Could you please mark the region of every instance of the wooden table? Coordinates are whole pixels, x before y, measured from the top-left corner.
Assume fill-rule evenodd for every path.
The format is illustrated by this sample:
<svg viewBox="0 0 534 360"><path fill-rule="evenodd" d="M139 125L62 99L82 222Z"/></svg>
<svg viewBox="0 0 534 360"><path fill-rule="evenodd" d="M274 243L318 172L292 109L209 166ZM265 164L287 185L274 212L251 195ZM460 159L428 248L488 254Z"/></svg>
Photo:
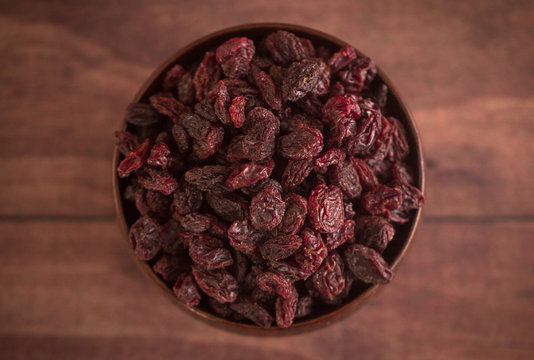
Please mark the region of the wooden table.
<svg viewBox="0 0 534 360"><path fill-rule="evenodd" d="M220 1L173 1L146 3L122 0L109 4L103 1L66 1L55 4L39 1L2 2L0 16L0 358L7 359L242 359L534 359L534 52L533 47L534 9L533 2L477 1L463 2L371 1L353 2L308 0L304 2L248 0L229 6ZM201 35L235 24L272 20L311 26L342 38L372 56L396 84L413 111L422 136L427 164L427 202L418 235L394 282L350 318L325 329L298 336L262 339L231 334L209 327L180 312L138 270L122 241L112 205L110 167L113 146L112 131L117 128L126 105L151 71L177 49Z"/></svg>

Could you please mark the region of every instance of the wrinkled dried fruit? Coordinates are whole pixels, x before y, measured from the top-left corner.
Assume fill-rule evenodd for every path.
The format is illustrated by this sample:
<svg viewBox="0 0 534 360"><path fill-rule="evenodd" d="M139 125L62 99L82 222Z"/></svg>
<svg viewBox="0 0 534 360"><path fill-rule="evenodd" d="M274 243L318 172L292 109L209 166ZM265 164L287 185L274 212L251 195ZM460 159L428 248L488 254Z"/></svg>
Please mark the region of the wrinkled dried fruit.
<svg viewBox="0 0 534 360"><path fill-rule="evenodd" d="M305 198L300 195L292 193L287 194L284 199L286 204L286 208L283 219L278 228L278 232L282 234L288 235L292 235L298 233L301 229L306 219L307 209L307 202Z"/></svg>
<svg viewBox="0 0 534 360"><path fill-rule="evenodd" d="M281 297L286 299L292 296L293 286L289 280L278 274L271 272L265 272L257 275L256 280L258 287L264 291L275 292Z"/></svg>
<svg viewBox="0 0 534 360"><path fill-rule="evenodd" d="M268 312L267 310L260 305L256 303L245 301L239 301L241 302L234 303L230 305L230 308L241 315L250 320L259 326L265 328L269 328L273 320L272 316Z"/></svg>
<svg viewBox="0 0 534 360"><path fill-rule="evenodd" d="M352 244L345 249L345 261L348 267L356 278L366 283L379 284L384 284L389 282L392 278L393 274L388 265L378 252L361 244Z"/></svg>
<svg viewBox="0 0 534 360"><path fill-rule="evenodd" d="M274 165L274 161L270 160L265 163L265 164L247 163L241 165L237 168L230 174L226 180L226 184L229 188L233 189L237 189L250 186L255 184L261 180L269 177L273 171Z"/></svg>
<svg viewBox="0 0 534 360"><path fill-rule="evenodd" d="M253 254L258 252L258 248L261 243L264 239L264 234L258 231L250 224L249 220L240 220L235 222L228 228L228 239L231 246L240 251L246 254Z"/></svg>
<svg viewBox="0 0 534 360"><path fill-rule="evenodd" d="M234 262L229 250L223 247L224 243L220 240L206 235L199 235L192 238L189 244L189 254L192 260L196 263L203 266L206 270L213 270L231 266Z"/></svg>
<svg viewBox="0 0 534 360"><path fill-rule="evenodd" d="M373 215L377 215L396 208L402 204L403 200L403 196L402 191L397 188L391 187L384 185L377 185L377 186L363 195L362 200L362 205L369 213Z"/></svg>
<svg viewBox="0 0 534 360"><path fill-rule="evenodd" d="M282 328L286 328L290 327L293 322L297 310L298 298L298 292L293 286L290 295L286 298L280 296L277 298L275 306L276 310L276 322L278 326Z"/></svg>
<svg viewBox="0 0 534 360"><path fill-rule="evenodd" d="M270 231L280 224L285 212L285 202L282 200L280 192L277 188L271 185L267 185L255 196L252 199L250 206L250 216L251 224L257 229Z"/></svg>
<svg viewBox="0 0 534 360"><path fill-rule="evenodd" d="M260 247L260 251L263 258L269 260L274 261L283 259L288 257L297 251L301 244L303 240L297 235L288 235L286 236L280 236L271 238L264 242Z"/></svg>
<svg viewBox="0 0 534 360"><path fill-rule="evenodd" d="M239 38L231 38L218 47L216 51L216 56L217 60L221 66L224 73L227 77L236 78L245 76L248 72L249 65L255 53L255 47L253 41L245 37Z"/></svg>
<svg viewBox="0 0 534 360"><path fill-rule="evenodd" d="M312 280L315 287L323 298L332 299L343 291L345 284L345 280L343 275L344 269L344 263L337 251L329 254L317 271L313 275Z"/></svg>
<svg viewBox="0 0 534 360"><path fill-rule="evenodd" d="M190 274L183 273L179 275L175 284L173 287L173 291L176 296L181 302L190 307L197 306L200 302L201 296L193 278L194 277Z"/></svg>
<svg viewBox="0 0 534 360"><path fill-rule="evenodd" d="M149 139L146 139L138 148L132 151L122 160L117 169L118 175L121 177L125 177L129 176L131 172L137 170L143 165L147 158L148 154L149 143Z"/></svg>
<svg viewBox="0 0 534 360"><path fill-rule="evenodd" d="M161 228L154 220L147 216L142 216L131 227L129 233L129 239L135 255L138 260L149 260L155 257L161 246Z"/></svg>
<svg viewBox="0 0 534 360"><path fill-rule="evenodd" d="M287 158L300 159L310 158L319 154L323 148L323 137L320 130L307 126L303 126L288 134L279 138L279 147L281 155Z"/></svg>
<svg viewBox="0 0 534 360"><path fill-rule="evenodd" d="M308 218L317 230L323 233L335 233L343 226L344 218L344 214L343 197L340 189L335 186L328 186L324 184L320 184L312 191L308 200Z"/></svg>
<svg viewBox="0 0 534 360"><path fill-rule="evenodd" d="M395 232L394 228L387 220L382 217L376 216L365 216L357 219L355 226L355 231L356 242L362 244L375 250L380 253L384 251L388 244L393 238Z"/></svg>
<svg viewBox="0 0 534 360"><path fill-rule="evenodd" d="M238 293L238 283L234 277L224 269L214 270L210 271L200 266L193 264L192 269L193 275L198 286L209 296L222 303L230 302L231 303L237 299Z"/></svg>

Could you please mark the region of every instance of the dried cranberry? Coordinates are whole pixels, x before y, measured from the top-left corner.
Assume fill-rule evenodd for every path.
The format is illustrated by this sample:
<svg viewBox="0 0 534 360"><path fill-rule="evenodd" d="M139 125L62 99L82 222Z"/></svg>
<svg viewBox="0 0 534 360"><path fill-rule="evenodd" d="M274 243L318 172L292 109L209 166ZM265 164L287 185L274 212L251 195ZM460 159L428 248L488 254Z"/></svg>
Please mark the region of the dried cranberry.
<svg viewBox="0 0 534 360"><path fill-rule="evenodd" d="M147 160L147 164L154 166L159 166L164 169L168 168L172 164L172 160L170 156L170 151L167 145L163 142L155 145L152 148L150 155Z"/></svg>

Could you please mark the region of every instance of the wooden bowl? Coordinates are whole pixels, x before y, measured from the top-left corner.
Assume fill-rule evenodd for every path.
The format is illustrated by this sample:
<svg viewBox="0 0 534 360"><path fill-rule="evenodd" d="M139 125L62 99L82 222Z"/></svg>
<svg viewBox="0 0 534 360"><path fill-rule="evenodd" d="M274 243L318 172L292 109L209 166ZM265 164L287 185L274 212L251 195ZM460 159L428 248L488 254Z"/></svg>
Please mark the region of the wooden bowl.
<svg viewBox="0 0 534 360"><path fill-rule="evenodd" d="M301 26L276 23L259 23L232 27L205 36L182 48L156 69L146 81L131 102L146 102L158 87L168 69L175 64L188 64L202 59L204 52L215 47L232 37L245 36L257 41L277 30L286 30L311 40L317 45L322 44L335 48L345 47L349 44L332 36L316 30ZM325 306L312 316L296 322L288 329L273 327L266 329L250 324L237 323L220 317L206 309L185 307L174 295L171 289L157 276L153 272L148 264L136 259L138 265L163 291L179 308L197 318L217 327L246 334L267 335L284 335L298 333L326 326L337 320L344 318L357 309L381 287L377 285L357 285L352 288L350 294L343 304L335 308ZM388 86L389 90L386 108L388 115L394 116L400 120L406 128L410 147L410 155L408 162L415 171L415 185L424 192L424 165L421 145L414 119L391 82L378 67L377 77ZM134 205L123 198L125 182L117 176L116 168L122 156L116 149L113 156L112 173L115 206L124 241L129 249L128 228L139 216ZM410 220L398 228L394 237L383 254L384 259L396 270L413 239L421 214L421 209L417 209ZM122 129L130 129L124 121L120 124ZM356 50L359 56L364 54Z"/></svg>

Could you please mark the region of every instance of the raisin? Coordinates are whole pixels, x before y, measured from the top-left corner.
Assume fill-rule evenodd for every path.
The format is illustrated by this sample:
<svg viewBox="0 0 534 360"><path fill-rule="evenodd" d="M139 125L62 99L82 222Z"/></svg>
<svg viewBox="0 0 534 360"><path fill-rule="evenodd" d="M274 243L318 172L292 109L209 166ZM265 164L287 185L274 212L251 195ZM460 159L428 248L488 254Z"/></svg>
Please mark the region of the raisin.
<svg viewBox="0 0 534 360"><path fill-rule="evenodd" d="M125 121L130 124L138 126L149 126L157 124L159 122L159 118L158 113L154 107L149 104L141 103L134 103L127 106Z"/></svg>
<svg viewBox="0 0 534 360"><path fill-rule="evenodd" d="M166 195L171 195L178 188L178 184L175 178L166 170L156 168L148 167L149 168L144 167L136 171L138 182L144 187L149 190L154 190L159 191Z"/></svg>
<svg viewBox="0 0 534 360"><path fill-rule="evenodd" d="M206 231L210 228L211 222L210 218L207 216L196 212L192 212L185 215L177 215L175 220L178 220L181 226L187 231L193 233L201 233Z"/></svg>
<svg viewBox="0 0 534 360"><path fill-rule="evenodd" d="M293 322L297 310L298 300L298 292L293 286L290 296L286 298L280 296L277 298L275 306L276 310L276 322L278 326L282 328L286 328L290 327Z"/></svg>
<svg viewBox="0 0 534 360"><path fill-rule="evenodd" d="M346 160L342 163L335 165L331 174L330 179L331 183L338 186L343 191L344 195L351 199L359 197L362 191L362 187L359 178L357 170L354 167L351 162Z"/></svg>
<svg viewBox="0 0 534 360"><path fill-rule="evenodd" d="M177 279L180 272L184 270L182 265L179 261L179 257L175 256L163 255L153 266L153 271L158 274L162 277L164 281L171 282L175 283Z"/></svg>
<svg viewBox="0 0 534 360"><path fill-rule="evenodd" d="M226 196L208 193L206 196L207 203L216 214L223 219L229 222L232 222L238 220L243 220L246 216L247 207L244 201L240 201L240 199L232 198Z"/></svg>
<svg viewBox="0 0 534 360"><path fill-rule="evenodd" d="M160 240L161 242L161 249L167 253L172 254L177 254L182 248L183 250L183 245L178 235L180 229L178 224L175 220L171 219L168 222L161 226Z"/></svg>
<svg viewBox="0 0 534 360"><path fill-rule="evenodd" d="M164 90L168 91L176 89L180 80L185 73L184 69L181 65L177 64L178 65L175 65L167 71L163 80L162 86Z"/></svg>
<svg viewBox="0 0 534 360"><path fill-rule="evenodd" d="M259 246L264 239L264 234L258 231L250 224L249 220L241 220L233 222L228 231L228 239L231 246L240 251L246 254L252 254L257 252Z"/></svg>
<svg viewBox="0 0 534 360"><path fill-rule="evenodd" d="M237 299L238 293L238 283L234 277L224 269L212 270L208 270L200 266L193 264L192 269L193 275L198 286L209 296L222 303L226 303L228 302L232 303Z"/></svg>
<svg viewBox="0 0 534 360"><path fill-rule="evenodd" d="M257 275L256 280L257 286L264 291L272 292L276 292L279 296L285 299L289 298L292 294L293 286L289 280L278 274L271 272L265 272Z"/></svg>
<svg viewBox="0 0 534 360"><path fill-rule="evenodd" d="M356 59L357 55L355 49L352 47L348 46L333 54L328 61L328 65L332 74L337 72L343 68Z"/></svg>
<svg viewBox="0 0 534 360"><path fill-rule="evenodd" d="M379 284L384 284L389 282L392 278L393 274L388 265L378 252L361 244L352 244L345 249L345 261L348 267L356 278L366 283Z"/></svg>
<svg viewBox="0 0 534 360"><path fill-rule="evenodd" d="M266 73L258 69L258 71L254 74L254 78L255 82L258 87L263 99L272 109L276 110L280 110L282 106L282 101L280 91L274 83L271 77Z"/></svg>
<svg viewBox="0 0 534 360"><path fill-rule="evenodd" d="M177 87L177 97L180 102L184 104L192 104L195 99L195 89L193 81L193 76L189 73L185 73L179 81Z"/></svg>
<svg viewBox="0 0 534 360"><path fill-rule="evenodd" d="M148 156L148 150L150 142L147 138L138 148L132 151L122 160L117 169L117 172L120 177L125 177L129 176L131 172L136 170L140 168L145 162Z"/></svg>
<svg viewBox="0 0 534 360"><path fill-rule="evenodd" d="M150 155L147 160L147 164L154 166L159 166L164 169L168 168L172 163L172 159L170 156L171 152L165 142L160 142L162 143L157 144L152 147Z"/></svg>
<svg viewBox="0 0 534 360"><path fill-rule="evenodd" d="M311 158L299 160L290 159L287 164L284 170L281 181L282 185L286 188L293 188L301 184L306 178L310 173L313 168L313 159Z"/></svg>
<svg viewBox="0 0 534 360"><path fill-rule="evenodd" d="M384 185L377 185L376 187L369 191L364 194L362 198L362 205L369 213L373 215L377 215L396 208L402 204L403 200L403 196L402 191L397 188L391 187Z"/></svg>
<svg viewBox="0 0 534 360"><path fill-rule="evenodd" d="M203 199L203 195L201 191L196 187L187 182L183 182L178 188L175 192L173 196L172 212L181 215L185 215L199 210L202 204Z"/></svg>
<svg viewBox="0 0 534 360"><path fill-rule="evenodd" d="M354 242L355 232L355 224L354 220L345 220L345 221L341 229L335 233L326 234L325 243L328 251L330 252L332 251L341 245L347 242Z"/></svg>
<svg viewBox="0 0 534 360"><path fill-rule="evenodd" d="M305 198L300 195L294 193L290 193L283 198L286 204L286 209L282 220L278 228L278 232L282 234L288 235L292 235L298 233L301 229L306 219L307 209L307 202Z"/></svg>
<svg viewBox="0 0 534 360"><path fill-rule="evenodd" d="M328 150L320 155L315 159L314 163L318 170L322 173L326 173L328 167L334 165L339 164L345 159L346 153L341 149L337 148L333 148Z"/></svg>
<svg viewBox="0 0 534 360"><path fill-rule="evenodd" d="M234 78L239 78L244 76L248 73L248 69L255 52L255 47L252 41L245 37L238 38L236 37L228 40L218 47L216 51L216 58L221 66L224 73L227 77Z"/></svg>
<svg viewBox="0 0 534 360"><path fill-rule="evenodd" d="M297 319L301 318L306 317L312 314L313 308L313 298L310 296L301 296L298 300L297 307L294 318Z"/></svg>
<svg viewBox="0 0 534 360"><path fill-rule="evenodd" d="M357 219L355 225L356 242L357 242L375 250L381 254L386 248L388 244L393 238L395 231L392 225L387 220L382 217L376 216L365 216Z"/></svg>
<svg viewBox="0 0 534 360"><path fill-rule="evenodd" d="M321 131L308 126L303 126L288 134L283 136L279 140L279 151L281 155L287 158L298 159L302 159L314 157L322 151L323 147L323 137Z"/></svg>
<svg viewBox="0 0 534 360"><path fill-rule="evenodd" d="M192 238L189 244L189 255L194 262L201 265L208 270L213 270L231 266L234 262L229 250L223 247L224 243L220 240L206 235L199 235Z"/></svg>
<svg viewBox="0 0 534 360"><path fill-rule="evenodd" d="M232 191L224 183L230 172L227 166L219 165L206 165L202 167L196 167L186 172L184 176L185 181L197 187L199 190L214 193L226 193Z"/></svg>
<svg viewBox="0 0 534 360"><path fill-rule="evenodd" d="M223 81L219 81L218 94L214 106L214 111L216 115L222 123L226 125L230 124L231 120L229 111L228 111L231 101L228 91L227 87Z"/></svg>
<svg viewBox="0 0 534 360"><path fill-rule="evenodd" d="M230 174L226 180L226 185L231 189L238 189L244 187L248 187L255 184L261 180L269 177L271 174L274 167L274 161L270 160L265 163L265 164L247 163L241 165L234 170Z"/></svg>
<svg viewBox="0 0 534 360"><path fill-rule="evenodd" d="M321 63L323 61L311 60L305 60L293 63L288 69L282 85L282 92L284 99L291 101L295 101L303 97L308 93L316 90L326 67L322 68ZM319 91L323 90L319 86Z"/></svg>
<svg viewBox="0 0 534 360"><path fill-rule="evenodd" d="M328 186L324 184L320 184L312 191L308 200L308 217L315 228L322 233L335 233L343 226L344 218L344 212L343 199L341 191L337 186Z"/></svg>
<svg viewBox="0 0 534 360"><path fill-rule="evenodd" d="M175 284L173 287L173 291L177 298L183 303L187 306L192 307L197 306L200 302L201 296L193 278L192 274L183 273L179 275Z"/></svg>
<svg viewBox="0 0 534 360"><path fill-rule="evenodd" d="M138 260L149 260L156 256L161 246L161 227L151 218L147 216L141 216L131 227L129 233L129 239L135 255Z"/></svg>
<svg viewBox="0 0 534 360"><path fill-rule="evenodd" d="M216 55L212 52L207 52L204 57L202 61L198 66L196 70L192 81L195 91L196 100L201 101L205 98L212 86L220 79L221 73L221 69L216 59Z"/></svg>
<svg viewBox="0 0 534 360"><path fill-rule="evenodd" d="M292 62L301 60L311 55L313 56L303 43L299 37L292 33L282 30L280 30L267 36L265 43L266 47L270 53L271 56L274 61L281 64L287 64Z"/></svg>
<svg viewBox="0 0 534 360"><path fill-rule="evenodd" d="M280 224L284 215L285 209L285 202L282 200L280 192L275 186L267 185L255 196L252 199L250 206L250 214L251 224L257 229L270 231Z"/></svg>
<svg viewBox="0 0 534 360"><path fill-rule="evenodd" d="M175 123L179 123L181 119L190 109L185 105L181 103L176 99L169 94L164 93L160 93L154 95L149 98L150 102L155 109L160 113L168 117Z"/></svg>
<svg viewBox="0 0 534 360"><path fill-rule="evenodd" d="M264 328L268 328L271 326L273 319L266 309L260 305L256 303L247 301L240 301L230 305L231 309L236 312L260 326Z"/></svg>
<svg viewBox="0 0 534 360"><path fill-rule="evenodd" d="M239 128L242 127L246 119L245 114L245 108L246 100L244 96L236 96L231 102L229 109L230 120L231 120L235 128Z"/></svg>
<svg viewBox="0 0 534 360"><path fill-rule="evenodd" d="M125 156L139 147L139 141L136 136L127 131L115 131L114 134L116 141L117 147L121 154Z"/></svg>
<svg viewBox="0 0 534 360"><path fill-rule="evenodd" d="M323 298L332 299L343 291L345 284L345 279L343 275L344 269L344 264L342 258L336 251L328 255L319 268L313 275L312 280L315 287Z"/></svg>
<svg viewBox="0 0 534 360"><path fill-rule="evenodd" d="M327 249L319 232L310 229L306 229L301 232L302 242L302 246L295 255L295 260L299 267L304 273L306 278L314 273L319 267L327 255Z"/></svg>
<svg viewBox="0 0 534 360"><path fill-rule="evenodd" d="M285 236L280 236L271 238L266 241L260 245L260 251L264 259L274 261L283 259L288 257L295 253L301 245L302 239L297 235L289 235Z"/></svg>
<svg viewBox="0 0 534 360"><path fill-rule="evenodd" d="M185 130L182 125L175 124L172 129L172 134L175 141L181 154L185 154L189 148L190 142L190 138L188 134Z"/></svg>
<svg viewBox="0 0 534 360"><path fill-rule="evenodd" d="M340 81L343 85L347 93L355 94L356 95L360 93L363 88L369 85L376 75L376 68L374 62L370 59L366 57L361 57L354 60L344 69L339 72Z"/></svg>

